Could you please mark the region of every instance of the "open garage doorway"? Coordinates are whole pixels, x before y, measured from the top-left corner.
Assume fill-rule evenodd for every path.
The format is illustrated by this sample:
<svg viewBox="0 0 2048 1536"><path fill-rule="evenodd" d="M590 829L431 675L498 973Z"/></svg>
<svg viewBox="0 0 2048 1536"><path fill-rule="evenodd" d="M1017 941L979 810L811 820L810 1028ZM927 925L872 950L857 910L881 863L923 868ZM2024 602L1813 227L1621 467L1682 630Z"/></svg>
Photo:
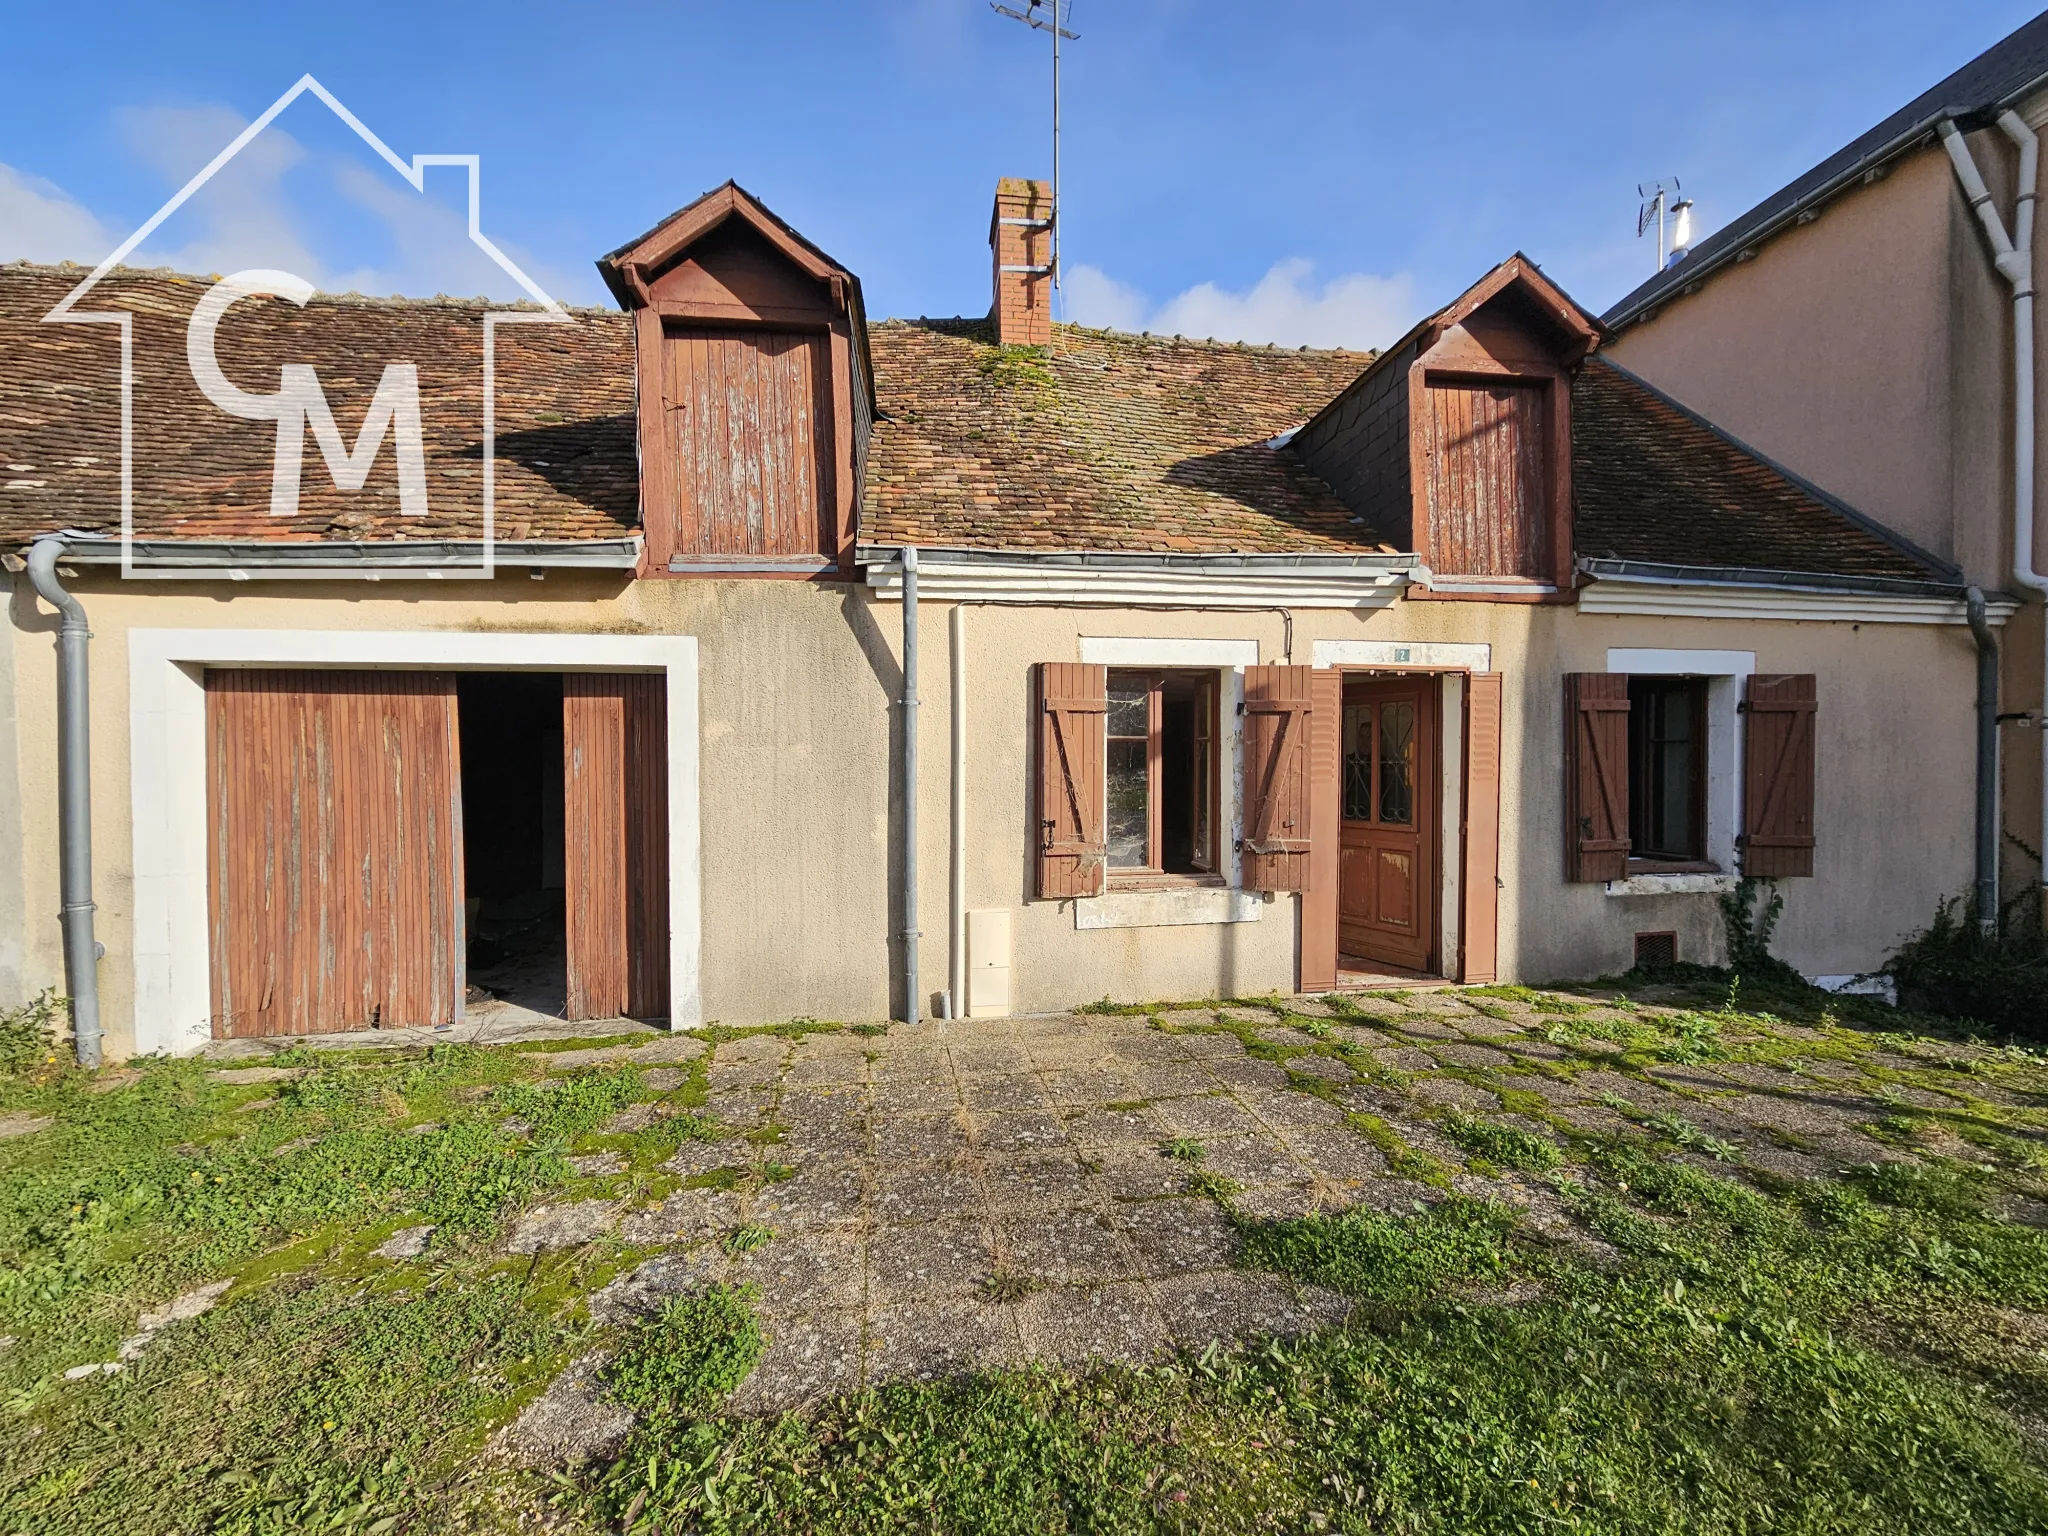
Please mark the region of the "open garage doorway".
<svg viewBox="0 0 2048 1536"><path fill-rule="evenodd" d="M669 736L664 672L266 668L207 668L204 677L206 887L210 1032L215 1038L452 1026L485 1000L572 1021L629 1017L653 1022L670 1018Z"/></svg>
<svg viewBox="0 0 2048 1536"><path fill-rule="evenodd" d="M460 746L468 1004L495 1000L545 1015L564 1016L568 989L565 913L563 680L559 673L473 672L457 677Z"/></svg>

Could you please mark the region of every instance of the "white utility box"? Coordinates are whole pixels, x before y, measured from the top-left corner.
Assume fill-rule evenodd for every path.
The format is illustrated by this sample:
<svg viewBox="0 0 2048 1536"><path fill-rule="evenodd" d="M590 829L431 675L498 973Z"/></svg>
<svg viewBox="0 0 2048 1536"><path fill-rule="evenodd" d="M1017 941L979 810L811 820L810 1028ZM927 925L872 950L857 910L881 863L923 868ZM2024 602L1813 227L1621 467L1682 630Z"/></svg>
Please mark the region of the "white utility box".
<svg viewBox="0 0 2048 1536"><path fill-rule="evenodd" d="M967 1018L1007 1017L1011 1010L1011 912L1007 909L970 910L966 915L967 959Z"/></svg>

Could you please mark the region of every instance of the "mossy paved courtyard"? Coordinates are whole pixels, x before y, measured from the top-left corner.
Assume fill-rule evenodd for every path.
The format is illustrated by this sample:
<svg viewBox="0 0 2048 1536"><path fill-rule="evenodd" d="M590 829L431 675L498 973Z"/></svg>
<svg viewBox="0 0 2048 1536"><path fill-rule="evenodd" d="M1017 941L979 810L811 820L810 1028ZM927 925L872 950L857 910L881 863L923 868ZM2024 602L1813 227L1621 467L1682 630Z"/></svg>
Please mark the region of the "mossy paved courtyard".
<svg viewBox="0 0 2048 1536"><path fill-rule="evenodd" d="M1099 1009L1055 1018L881 1027L797 1021L771 1029L368 1050L308 1047L81 1073L15 1047L0 1092L0 1532L516 1531L2023 1531L2048 1525L2048 1057L1867 1003L1701 978L1547 992L1511 987Z"/></svg>

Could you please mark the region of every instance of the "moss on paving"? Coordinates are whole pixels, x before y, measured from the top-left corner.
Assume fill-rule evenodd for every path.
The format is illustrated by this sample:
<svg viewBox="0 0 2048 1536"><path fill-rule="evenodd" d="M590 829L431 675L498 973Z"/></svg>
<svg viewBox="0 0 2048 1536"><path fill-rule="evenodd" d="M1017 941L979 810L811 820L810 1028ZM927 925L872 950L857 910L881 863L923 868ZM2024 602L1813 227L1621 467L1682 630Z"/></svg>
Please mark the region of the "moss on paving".
<svg viewBox="0 0 2048 1536"><path fill-rule="evenodd" d="M203 1063L140 1063L113 1092L25 1046L0 1078L0 1108L54 1117L48 1129L0 1141L0 1533L514 1530L1716 1532L2048 1530L2048 1235L2004 1212L2048 1202L2048 1061L2024 1049L1817 994L1731 992L1724 979L1335 1000L1322 1021L1291 1014L1285 999L1217 1001L1198 1024L1164 1024L1165 1007L1108 1007L1170 1031L1223 1030L1279 1064L1310 1054L1342 1060L1385 1114L1352 1107L1351 1090L1301 1070L1297 1090L1334 1101L1433 1204L1287 1221L1234 1218L1246 1264L1349 1296L1352 1322L1296 1340L1210 1348L1149 1369L988 1371L953 1382L896 1383L771 1421L732 1419L719 1410L761 1354L761 1332L738 1290L673 1303L634 1327L598 1326L586 1298L640 1256L603 1240L567 1254L508 1257L502 1241L524 1207L592 1195L653 1199L678 1182L658 1165L686 1138L731 1139L733 1181L772 1177L702 1106L720 1032L642 1131L603 1130L625 1106L657 1097L631 1063L542 1076L549 1052L440 1046L426 1055L292 1051L290 1083L223 1083ZM1792 1181L1708 1130L1715 1080L1662 1068L1774 1067L1788 1080L1728 1090L1795 1102L1849 1090L1882 1106L1863 1132L1870 1159L1840 1175ZM573 1356L611 1351L610 1389L644 1416L616 1461L551 1479L479 1453ZM1353 1022L1402 1046L1438 1047L1444 1022L1515 1024L1555 1059L1451 1070L1502 1101L1500 1115L1406 1097L1413 1080L1342 1037ZM1525 1084L1609 1071L1659 1093L1611 1135L1572 1126ZM217 1276L236 1283L214 1310L165 1330L120 1373L66 1381L77 1363L113 1359L139 1310ZM1554 1201L1578 1236L1542 1236L1505 1205L1472 1195L1494 1171ZM402 1265L370 1251L401 1226L437 1228L424 1259ZM625 1171L580 1178L568 1156L611 1149ZM1466 1167L1416 1149L1405 1124ZM1229 1208L1229 1180L1198 1177Z"/></svg>

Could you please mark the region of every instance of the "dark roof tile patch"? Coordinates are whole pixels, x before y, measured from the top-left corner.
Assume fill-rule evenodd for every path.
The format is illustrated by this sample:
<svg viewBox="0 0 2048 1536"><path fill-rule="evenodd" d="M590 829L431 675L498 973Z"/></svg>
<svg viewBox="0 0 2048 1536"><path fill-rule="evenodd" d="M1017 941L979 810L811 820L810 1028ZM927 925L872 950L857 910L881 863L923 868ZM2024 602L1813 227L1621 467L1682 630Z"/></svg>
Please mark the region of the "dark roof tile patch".
<svg viewBox="0 0 2048 1536"><path fill-rule="evenodd" d="M1582 557L1927 582L1959 579L1952 570L1775 466L1624 369L1598 354L1587 363L1573 387L1573 480L1577 553Z"/></svg>
<svg viewBox="0 0 2048 1536"><path fill-rule="evenodd" d="M998 348L985 321L893 319L870 328L879 409L868 465L860 536L862 544L1145 552L1371 553L1388 547L1287 449L1268 446L1271 438L1297 427L1353 380L1372 359L1367 352L1305 351L1138 336L1059 325L1051 349Z"/></svg>
<svg viewBox="0 0 2048 1536"><path fill-rule="evenodd" d="M478 539L482 529L482 316L516 307L477 299L394 300L318 295L302 310L283 300L242 299L220 326L217 354L229 379L252 394L275 391L283 361L314 364L345 446L352 448L387 361L418 365L428 499L426 517L402 517L392 440L387 436L361 492L338 491L309 432L304 447L298 514L282 520L269 512L276 426L228 416L198 392L185 358L186 325L209 280L156 271L115 269L83 299L81 311L126 310L134 315L134 514L138 537L200 540L325 540ZM508 540L573 541L629 537L639 526L630 317L609 310L576 309L571 324L501 324L495 327L496 425L494 500L497 536ZM42 323L42 317L88 274L87 268L0 266L0 543L16 544L58 528L117 533L120 527L120 354L117 330L110 324Z"/></svg>

